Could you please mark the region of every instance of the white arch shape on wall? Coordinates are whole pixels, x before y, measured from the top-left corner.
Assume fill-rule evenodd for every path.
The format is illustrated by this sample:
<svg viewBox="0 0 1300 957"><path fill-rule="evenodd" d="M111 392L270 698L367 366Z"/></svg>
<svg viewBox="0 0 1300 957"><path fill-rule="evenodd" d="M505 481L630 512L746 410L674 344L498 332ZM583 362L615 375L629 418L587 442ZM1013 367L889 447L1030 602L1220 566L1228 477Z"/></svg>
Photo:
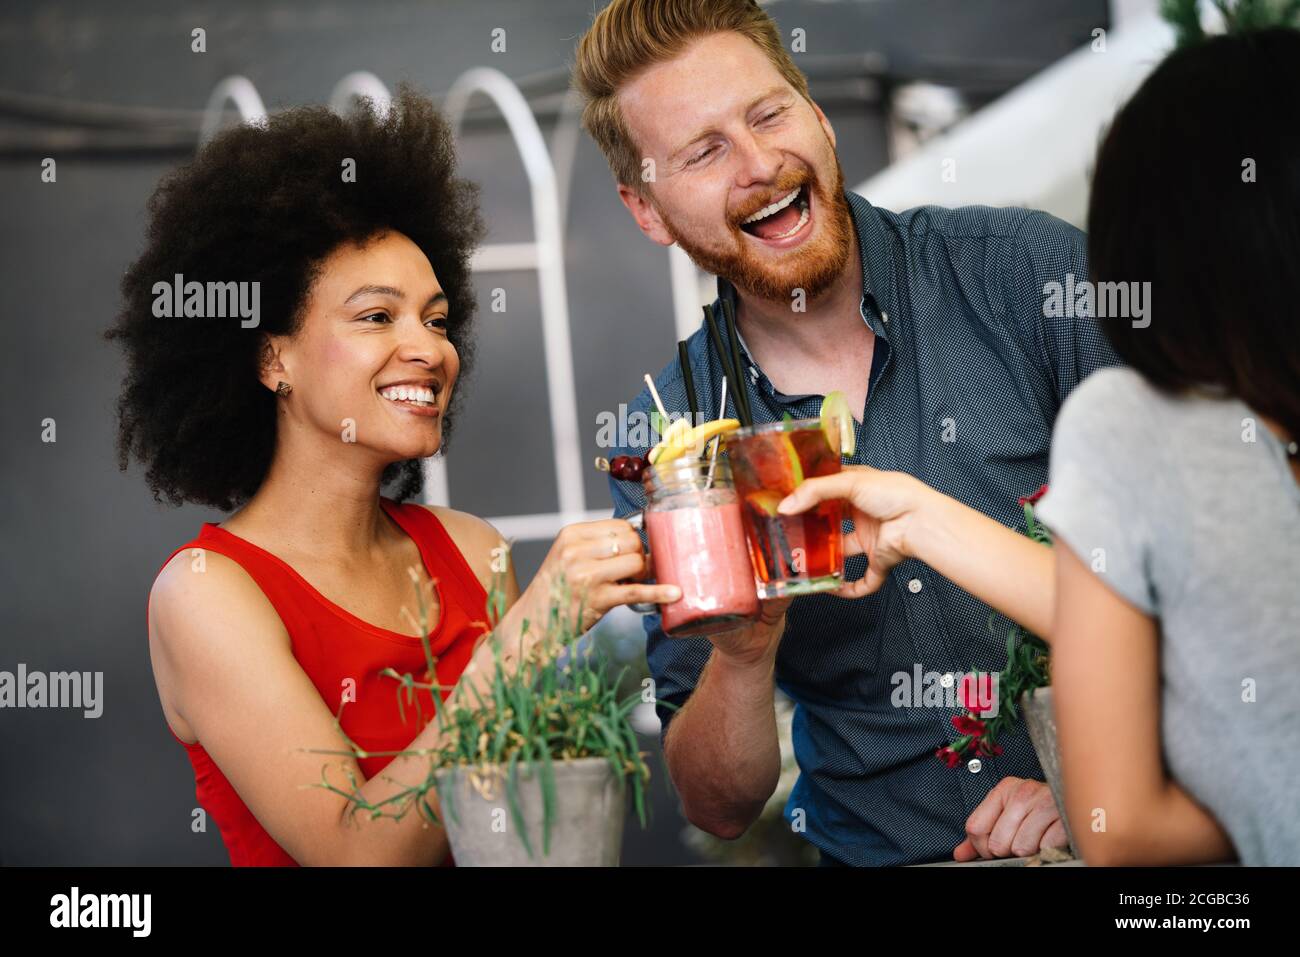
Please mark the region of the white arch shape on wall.
<svg viewBox="0 0 1300 957"><path fill-rule="evenodd" d="M493 244L482 247L474 257L473 271L534 269L538 272L549 405L559 506L558 513L527 516L512 516L493 521L505 537L526 540L548 539L567 523L608 516L606 512L586 513L564 264L560 206L554 168L542 134L522 93L510 78L495 68L471 68L456 80L443 103L443 112L454 133L458 133L468 102L475 93L487 94L501 112L522 159L530 187L535 240L528 243ZM444 470L443 489L445 495L445 463L436 456L429 471ZM446 504L430 494L425 497L434 504Z"/></svg>
<svg viewBox="0 0 1300 957"><path fill-rule="evenodd" d="M221 127L227 101L232 102L240 115L241 121L252 124L263 123L267 118L267 111L261 98L251 81L240 75L232 75L221 80L214 88L205 107L199 138L200 148L212 139Z"/></svg>
<svg viewBox="0 0 1300 957"><path fill-rule="evenodd" d="M372 100L379 113L384 114L390 111L392 100L391 93L382 81L372 73L365 71L355 71L343 77L335 86L329 97L328 107L336 113L345 114L355 100L366 98Z"/></svg>

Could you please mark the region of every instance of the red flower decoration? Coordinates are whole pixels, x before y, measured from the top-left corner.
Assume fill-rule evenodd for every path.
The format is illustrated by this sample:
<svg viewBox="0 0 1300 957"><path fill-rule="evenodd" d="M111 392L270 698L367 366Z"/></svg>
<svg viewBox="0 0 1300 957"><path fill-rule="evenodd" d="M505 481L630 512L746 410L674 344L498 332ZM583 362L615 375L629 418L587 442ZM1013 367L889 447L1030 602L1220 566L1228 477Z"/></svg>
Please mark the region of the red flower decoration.
<svg viewBox="0 0 1300 957"><path fill-rule="evenodd" d="M980 736L984 734L986 729L984 722L972 717L965 715L960 715L952 717L951 721L955 729L961 734L965 735Z"/></svg>
<svg viewBox="0 0 1300 957"><path fill-rule="evenodd" d="M960 755L948 745L939 749L935 753L937 757L944 761L949 768L955 768L960 762Z"/></svg>
<svg viewBox="0 0 1300 957"><path fill-rule="evenodd" d="M974 672L963 675L959 689L958 699L962 708L976 716L982 715L985 710L992 710L994 700L993 689L994 675L989 672Z"/></svg>
<svg viewBox="0 0 1300 957"><path fill-rule="evenodd" d="M950 719L960 736L934 753L951 768L958 767L964 755L999 756L1004 748L994 742L1007 732L1016 718L1014 704L1000 709L998 702L1004 694L1010 703L1048 683L1047 666L1050 650L1043 640L1013 622L1007 640L1008 665L998 673L974 672L963 675L956 693L964 714ZM1035 520L1035 505L1048 493L1049 485L1043 484L1033 493L1018 500L1024 512L1025 528L1029 538L1048 547L1052 546L1052 536L1046 528ZM990 630L994 632L994 619L990 617Z"/></svg>
<svg viewBox="0 0 1300 957"><path fill-rule="evenodd" d="M1018 498L1018 503L1022 506L1026 504L1035 504L1047 493L1049 486L1043 483L1038 490L1031 495Z"/></svg>

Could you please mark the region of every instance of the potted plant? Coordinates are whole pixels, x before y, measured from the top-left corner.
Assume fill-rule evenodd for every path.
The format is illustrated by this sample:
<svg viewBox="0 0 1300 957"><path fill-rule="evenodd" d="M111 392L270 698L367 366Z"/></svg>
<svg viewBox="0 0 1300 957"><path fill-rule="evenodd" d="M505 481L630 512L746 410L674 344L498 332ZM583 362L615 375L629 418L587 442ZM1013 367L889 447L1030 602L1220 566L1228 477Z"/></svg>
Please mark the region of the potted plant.
<svg viewBox="0 0 1300 957"><path fill-rule="evenodd" d="M471 684L444 702L439 692L447 689L389 669L381 673L397 679L398 706L419 702L416 689L429 689L437 711L433 718L444 732L439 746L424 754L431 760L427 779L376 806L366 801L355 786L350 793L325 782L319 785L348 798L357 812L400 818L414 806L425 819L446 829L454 859L460 866L618 866L629 789L641 825L646 825L646 785L650 774L629 716L647 692L619 696L623 672L614 672L605 651L578 631L582 608L571 618L560 609L571 608L569 587L561 579L555 586L547 622L523 622L514 664L509 664L500 644L494 642L493 669L484 691ZM493 630L505 612L504 581L508 550L489 590L488 627ZM429 603L417 592L421 635L430 632ZM425 655L429 675L437 675L426 640ZM427 798L431 790L438 796L438 811ZM348 739L354 755L365 755Z"/></svg>

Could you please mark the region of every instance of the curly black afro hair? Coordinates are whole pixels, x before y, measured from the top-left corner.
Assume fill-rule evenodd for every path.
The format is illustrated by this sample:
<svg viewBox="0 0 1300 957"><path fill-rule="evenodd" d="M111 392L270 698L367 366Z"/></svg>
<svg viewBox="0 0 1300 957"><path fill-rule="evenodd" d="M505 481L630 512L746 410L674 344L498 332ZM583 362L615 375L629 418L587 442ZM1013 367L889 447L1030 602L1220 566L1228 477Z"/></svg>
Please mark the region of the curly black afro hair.
<svg viewBox="0 0 1300 957"><path fill-rule="evenodd" d="M471 253L484 234L476 185L456 177L453 134L430 100L403 86L386 115L367 101L345 118L321 106L295 108L273 116L265 124L235 127L214 138L191 162L164 177L151 199L145 250L124 275L122 311L105 335L123 346L128 366L118 406L118 463L124 471L133 455L143 464L156 502L204 504L228 512L249 499L267 475L276 442L276 396L258 380L264 334L292 335L300 328L309 291L322 260L343 242L363 242L389 229L404 233L426 254L449 301L448 337L459 353L463 378L472 361L471 322L475 306L469 264ZM178 274L188 281L260 281L260 322L256 328L242 328L240 322L155 317L153 286ZM389 464L380 485L397 484L391 496L399 502L419 493L424 479L420 461L415 459ZM464 389L458 389L442 423L444 448ZM355 182L344 182L344 160L355 160Z"/></svg>

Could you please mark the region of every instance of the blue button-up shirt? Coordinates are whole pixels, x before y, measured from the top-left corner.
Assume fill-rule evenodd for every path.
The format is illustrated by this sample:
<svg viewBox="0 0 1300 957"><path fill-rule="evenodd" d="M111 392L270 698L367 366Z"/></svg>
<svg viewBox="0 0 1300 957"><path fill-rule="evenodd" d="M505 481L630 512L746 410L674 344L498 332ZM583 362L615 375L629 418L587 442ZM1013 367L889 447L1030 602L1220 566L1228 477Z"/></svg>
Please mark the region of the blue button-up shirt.
<svg viewBox="0 0 1300 957"><path fill-rule="evenodd" d="M1095 368L1117 362L1095 319L1044 316L1045 284L1088 278L1085 234L1049 214L1018 208L920 208L893 214L848 191L862 272L861 317L876 334L863 422L856 425L856 451L843 462L906 472L1011 527L1021 528L1024 512L1016 500L1046 483L1052 424L1066 395ZM1044 777L1022 723L1001 738L1002 755L949 769L933 752L955 737L951 717L962 713L952 694L964 672L1004 668L1008 621L919 561L900 562L877 594L853 601L823 594L794 599L775 663L775 684L794 701L793 748L801 772L784 810L793 827L835 861L856 865L894 865L950 859L969 815L1003 776ZM707 638L667 638L656 615L646 616L647 651L665 734L675 712L662 704L685 705L713 648ZM789 395L778 392L746 350L741 355L754 423L819 416L821 394ZM696 395L710 418L718 409L724 375L704 324L687 342ZM656 388L671 416L688 414L681 366L675 356L656 378ZM610 480L616 516L627 516L645 505L639 484ZM629 422L653 408L647 388L628 407ZM846 580L863 577L866 558L846 559ZM719 298L735 298L734 286L719 278ZM648 447L624 446L612 454L644 454ZM729 395L726 415L737 417Z"/></svg>

